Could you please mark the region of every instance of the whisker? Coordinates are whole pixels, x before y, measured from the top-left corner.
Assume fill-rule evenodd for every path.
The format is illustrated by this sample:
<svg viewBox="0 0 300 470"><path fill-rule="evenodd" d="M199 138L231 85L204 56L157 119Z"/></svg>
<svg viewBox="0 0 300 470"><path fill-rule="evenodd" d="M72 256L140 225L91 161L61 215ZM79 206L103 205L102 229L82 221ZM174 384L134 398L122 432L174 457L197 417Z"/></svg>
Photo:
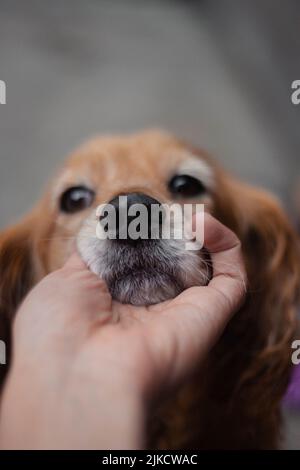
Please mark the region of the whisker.
<svg viewBox="0 0 300 470"><path fill-rule="evenodd" d="M242 276L242 271L234 266L233 264L224 262L213 262L210 260L203 260L204 264L205 262L206 267L211 266L209 267L214 268L215 267L219 269L223 267L225 268L229 268L236 274L241 278L243 286L245 292L255 292L254 290L252 291L248 289L247 288L246 282L243 275Z"/></svg>

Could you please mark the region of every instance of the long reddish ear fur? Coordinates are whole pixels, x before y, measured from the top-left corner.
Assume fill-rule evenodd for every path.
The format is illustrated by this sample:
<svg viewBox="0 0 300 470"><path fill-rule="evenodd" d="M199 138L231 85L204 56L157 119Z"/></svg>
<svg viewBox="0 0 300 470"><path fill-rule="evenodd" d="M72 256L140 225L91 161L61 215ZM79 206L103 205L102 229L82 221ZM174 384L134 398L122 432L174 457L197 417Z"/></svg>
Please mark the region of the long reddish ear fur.
<svg viewBox="0 0 300 470"><path fill-rule="evenodd" d="M300 275L300 259L298 238L277 201L267 193L247 186L236 181L226 175L222 174L219 181L216 208L216 215L236 232L241 240L249 280L247 302L228 327L220 344L216 349L216 358L222 357L220 375L216 380L223 379L223 399L228 391L228 404L235 409L235 416L230 416L232 433L235 426L239 447L266 448L275 448L279 445L280 431L280 403L288 384L291 368L291 344L296 331L296 310L299 297ZM221 386L215 383L215 387Z"/></svg>
<svg viewBox="0 0 300 470"><path fill-rule="evenodd" d="M33 268L32 231L33 222L31 216L20 223L6 230L0 234L0 339L6 342L7 351L6 366L1 366L1 376L5 375L6 369L9 364L10 342L10 332L12 319L20 302L31 287L34 279Z"/></svg>

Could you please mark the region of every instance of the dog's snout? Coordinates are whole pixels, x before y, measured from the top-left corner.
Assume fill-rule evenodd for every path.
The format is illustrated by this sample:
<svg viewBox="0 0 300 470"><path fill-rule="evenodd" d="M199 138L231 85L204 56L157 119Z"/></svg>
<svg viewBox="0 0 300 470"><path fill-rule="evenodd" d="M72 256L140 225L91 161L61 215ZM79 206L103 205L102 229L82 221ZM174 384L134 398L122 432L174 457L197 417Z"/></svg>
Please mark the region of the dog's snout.
<svg viewBox="0 0 300 470"><path fill-rule="evenodd" d="M135 193L121 194L110 200L107 204L113 211L111 213L114 220L113 232L115 236L108 238L115 238L119 240L126 240L130 243L136 243L138 240L145 239L159 238L160 230L164 217L164 212L161 203L156 199L143 193L133 192ZM100 215L100 222L107 231L109 231L110 216L107 221L108 209L104 215ZM133 228L136 229L134 233ZM132 225L130 230L131 223Z"/></svg>
<svg viewBox="0 0 300 470"><path fill-rule="evenodd" d="M119 198L123 196L127 199L127 205L128 209L132 206L136 204L141 204L145 206L148 210L151 210L151 205L156 205L160 206L160 202L157 200L143 193L130 193L126 194L121 194L114 198L108 203L112 205L117 209L119 208L120 204L122 204L122 199Z"/></svg>

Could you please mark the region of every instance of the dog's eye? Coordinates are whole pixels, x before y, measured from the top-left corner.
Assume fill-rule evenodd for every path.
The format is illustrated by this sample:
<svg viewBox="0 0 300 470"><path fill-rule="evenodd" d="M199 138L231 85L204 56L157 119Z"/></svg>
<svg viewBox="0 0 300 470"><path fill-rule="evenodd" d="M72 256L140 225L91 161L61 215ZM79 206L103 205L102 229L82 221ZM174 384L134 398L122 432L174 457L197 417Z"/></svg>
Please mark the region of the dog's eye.
<svg viewBox="0 0 300 470"><path fill-rule="evenodd" d="M170 181L168 185L169 191L173 194L179 197L189 197L198 196L206 192L206 189L202 183L197 178L187 175L175 175Z"/></svg>
<svg viewBox="0 0 300 470"><path fill-rule="evenodd" d="M69 213L74 213L85 209L91 206L93 202L94 198L94 192L91 190L83 186L79 186L70 188L63 193L60 200L60 208L62 212Z"/></svg>

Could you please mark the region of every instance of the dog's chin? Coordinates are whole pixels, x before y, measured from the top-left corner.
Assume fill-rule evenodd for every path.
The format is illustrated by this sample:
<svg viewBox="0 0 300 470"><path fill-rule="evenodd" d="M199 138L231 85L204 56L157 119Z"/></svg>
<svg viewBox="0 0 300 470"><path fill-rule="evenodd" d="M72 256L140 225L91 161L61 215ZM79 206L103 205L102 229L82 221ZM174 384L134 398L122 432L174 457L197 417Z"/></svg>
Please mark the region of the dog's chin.
<svg viewBox="0 0 300 470"><path fill-rule="evenodd" d="M141 268L137 268L121 278L117 275L111 275L107 280L107 284L111 294L114 299L120 302L139 306L155 304L175 297L184 290L184 286L170 274L166 273L152 273Z"/></svg>
<svg viewBox="0 0 300 470"><path fill-rule="evenodd" d="M202 263L203 259L199 254L186 252L177 244L162 240L142 241L136 246L109 240L102 241L90 238L83 237L78 239L78 249L83 259L91 270L106 282L113 299L123 303L144 306L158 303L175 297L188 287L207 284L207 273L204 272Z"/></svg>

